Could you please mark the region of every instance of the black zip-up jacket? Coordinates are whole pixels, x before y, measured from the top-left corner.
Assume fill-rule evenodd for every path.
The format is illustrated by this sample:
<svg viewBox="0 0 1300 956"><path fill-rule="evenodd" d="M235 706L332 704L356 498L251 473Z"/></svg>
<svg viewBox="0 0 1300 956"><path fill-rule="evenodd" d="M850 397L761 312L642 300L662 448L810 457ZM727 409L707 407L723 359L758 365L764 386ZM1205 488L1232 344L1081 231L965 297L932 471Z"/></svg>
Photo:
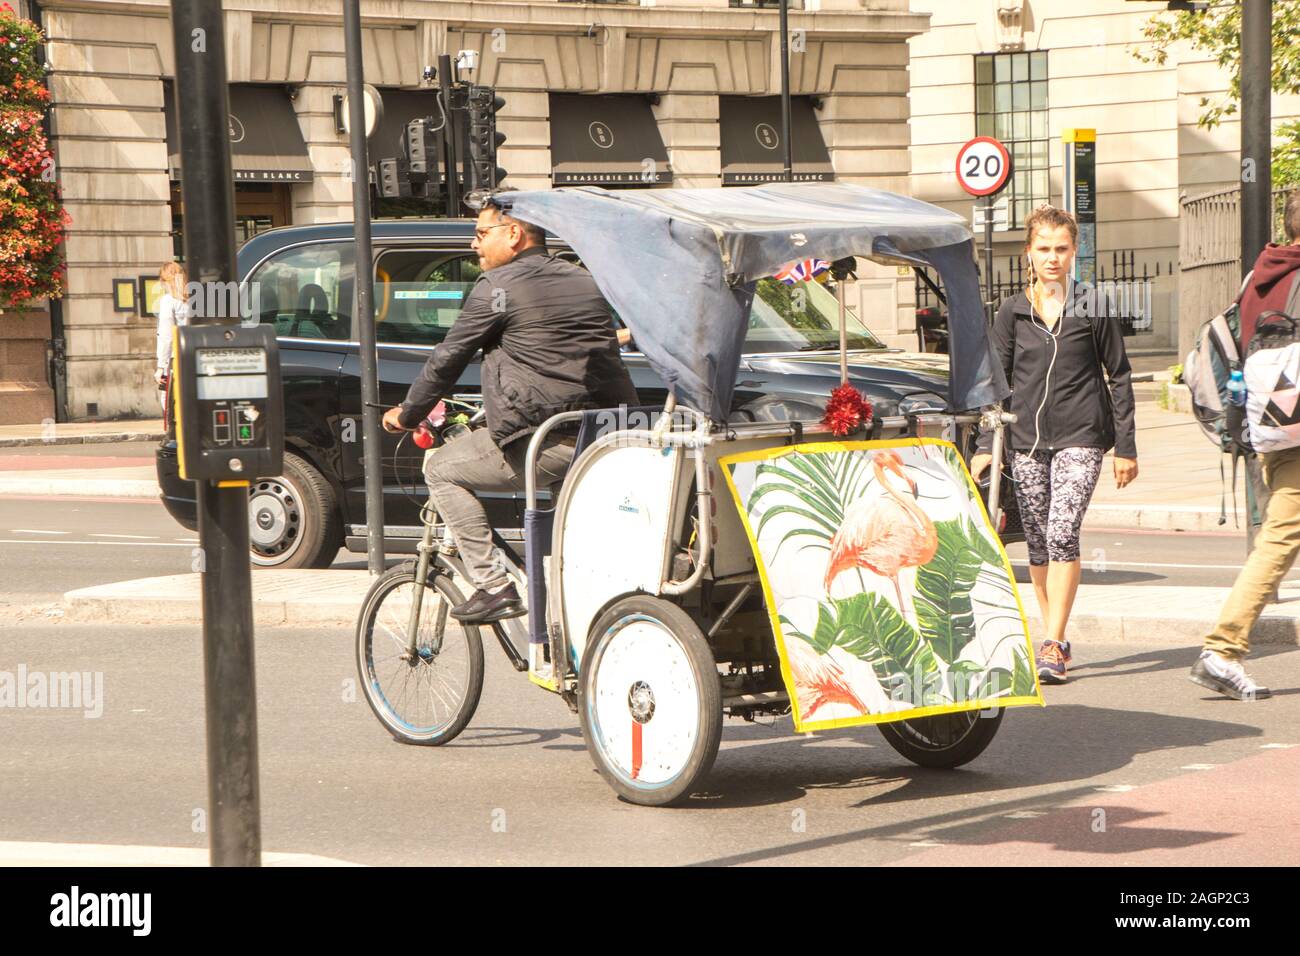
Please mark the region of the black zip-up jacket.
<svg viewBox="0 0 1300 956"><path fill-rule="evenodd" d="M1027 452L1036 445L1041 451L1073 447L1114 448L1117 456L1136 459L1134 408L1130 365L1120 330L1113 318L1092 316L1078 284L1073 283L1063 314L1051 331L1057 336L1054 343L1040 316L1031 317L1030 304L1024 291L1001 302L992 330L992 341L1013 390L1010 409L1018 419L1009 429L1012 449ZM992 433L981 435L978 450L991 451ZM1109 397L1102 368L1109 379Z"/></svg>
<svg viewBox="0 0 1300 956"><path fill-rule="evenodd" d="M436 348L409 389L398 421L405 427L415 427L451 389L478 350L483 350L481 381L488 430L499 448L532 434L548 417L560 412L638 404L637 395L620 355L610 309L588 271L548 254L541 245L524 249L511 261L480 275L447 336Z"/></svg>

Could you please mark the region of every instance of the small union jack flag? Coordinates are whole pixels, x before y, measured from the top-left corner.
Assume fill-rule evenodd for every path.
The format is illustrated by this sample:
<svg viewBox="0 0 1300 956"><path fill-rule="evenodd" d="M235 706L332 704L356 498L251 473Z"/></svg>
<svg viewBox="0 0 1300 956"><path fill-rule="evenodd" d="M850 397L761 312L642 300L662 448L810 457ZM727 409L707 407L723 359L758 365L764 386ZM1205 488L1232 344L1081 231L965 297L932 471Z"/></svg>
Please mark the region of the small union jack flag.
<svg viewBox="0 0 1300 956"><path fill-rule="evenodd" d="M830 269L830 263L825 260L813 258L787 264L775 273L774 277L785 284L792 285L798 282L811 280L817 275Z"/></svg>

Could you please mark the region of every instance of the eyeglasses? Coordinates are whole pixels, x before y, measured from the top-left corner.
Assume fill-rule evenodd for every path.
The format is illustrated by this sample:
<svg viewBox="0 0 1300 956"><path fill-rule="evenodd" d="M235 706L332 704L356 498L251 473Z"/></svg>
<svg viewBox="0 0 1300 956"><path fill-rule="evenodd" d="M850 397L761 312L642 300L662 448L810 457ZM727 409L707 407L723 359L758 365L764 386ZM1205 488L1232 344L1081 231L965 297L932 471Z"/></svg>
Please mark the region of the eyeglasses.
<svg viewBox="0 0 1300 956"><path fill-rule="evenodd" d="M510 225L511 223L502 222L486 227L477 227L475 231L475 235L477 239L483 239L490 230Z"/></svg>

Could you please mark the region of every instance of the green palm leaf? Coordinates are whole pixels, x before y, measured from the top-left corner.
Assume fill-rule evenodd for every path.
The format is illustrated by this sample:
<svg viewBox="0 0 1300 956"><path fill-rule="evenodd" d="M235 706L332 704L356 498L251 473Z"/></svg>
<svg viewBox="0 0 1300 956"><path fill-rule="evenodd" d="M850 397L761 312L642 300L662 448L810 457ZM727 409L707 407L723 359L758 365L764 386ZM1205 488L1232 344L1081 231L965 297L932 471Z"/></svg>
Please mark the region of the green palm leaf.
<svg viewBox="0 0 1300 956"><path fill-rule="evenodd" d="M912 688L911 699L918 707L942 702L940 666L931 650L916 631L888 601L873 593L862 593L849 598L820 605L818 622L810 643L823 654L833 646L838 646L871 666L879 682L891 695L899 696Z"/></svg>
<svg viewBox="0 0 1300 956"><path fill-rule="evenodd" d="M1012 648L1013 662L1013 669L1011 682L1012 690L1012 696L1032 696L1035 692L1036 683L1033 669L1029 661L1026 649L1022 646L1017 646Z"/></svg>
<svg viewBox="0 0 1300 956"><path fill-rule="evenodd" d="M918 570L915 604L920 630L936 655L949 664L956 662L964 647L977 635L970 593L984 562L966 533L962 520L936 522L935 527L938 538L938 548L933 559Z"/></svg>
<svg viewBox="0 0 1300 956"><path fill-rule="evenodd" d="M780 514L793 514L806 519L812 522L825 531L825 535L828 539L834 536L836 528L830 519L814 510L785 504L768 509L760 520L759 525L755 532L755 538L761 537L763 529L770 519ZM801 495L796 495L804 504L809 504ZM816 534L815 529L809 528L806 533ZM816 507L810 504L809 508Z"/></svg>
<svg viewBox="0 0 1300 956"><path fill-rule="evenodd" d="M755 474L768 479L757 486L751 498L749 508L753 510L753 503L773 489L786 492L803 491L817 498L828 511L838 517L842 517L842 506L836 489L817 482L810 482L804 477L782 469L774 465L761 465Z"/></svg>

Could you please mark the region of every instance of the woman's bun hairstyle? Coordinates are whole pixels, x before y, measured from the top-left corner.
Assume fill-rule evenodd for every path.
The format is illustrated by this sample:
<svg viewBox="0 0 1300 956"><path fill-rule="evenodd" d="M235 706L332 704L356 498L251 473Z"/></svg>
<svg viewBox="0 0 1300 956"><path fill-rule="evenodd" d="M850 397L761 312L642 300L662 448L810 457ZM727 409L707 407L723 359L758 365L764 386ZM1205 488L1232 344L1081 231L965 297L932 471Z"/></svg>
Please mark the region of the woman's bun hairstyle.
<svg viewBox="0 0 1300 956"><path fill-rule="evenodd" d="M1067 228L1073 245L1078 246L1078 227L1074 216L1068 211L1045 204L1036 208L1027 218L1025 224L1025 249L1030 247L1038 230L1045 229Z"/></svg>

